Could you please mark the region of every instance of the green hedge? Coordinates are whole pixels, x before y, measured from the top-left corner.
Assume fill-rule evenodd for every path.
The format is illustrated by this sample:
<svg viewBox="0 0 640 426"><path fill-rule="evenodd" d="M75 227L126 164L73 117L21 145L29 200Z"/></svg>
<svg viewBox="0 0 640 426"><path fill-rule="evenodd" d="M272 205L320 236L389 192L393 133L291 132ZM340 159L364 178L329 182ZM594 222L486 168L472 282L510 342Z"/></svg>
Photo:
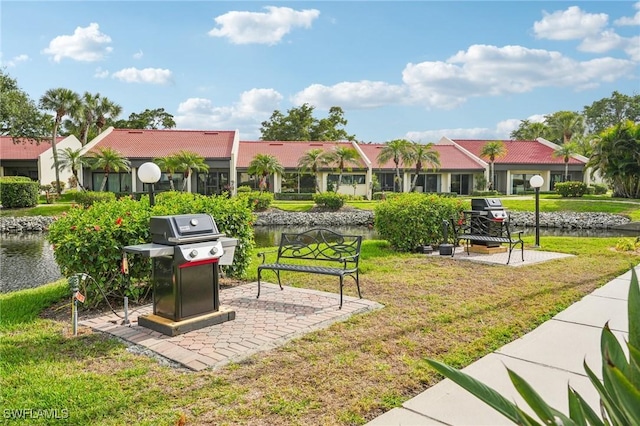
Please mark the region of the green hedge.
<svg viewBox="0 0 640 426"><path fill-rule="evenodd" d="M468 204L459 199L432 194L409 193L395 195L380 203L374 208L375 228L381 238L385 239L397 250L407 252L413 251L424 245L436 245L441 243L443 239L443 221L447 221L452 217L457 217L465 210L470 209Z"/></svg>
<svg viewBox="0 0 640 426"><path fill-rule="evenodd" d="M251 191L247 192L238 192L238 198L243 200L249 208L253 211L264 211L270 207L274 199L274 195L269 192Z"/></svg>
<svg viewBox="0 0 640 426"><path fill-rule="evenodd" d="M106 192L84 191L79 191L81 192L76 192L74 198L77 203L85 207L91 206L95 203L100 202L107 202L116 200L116 194L112 192Z"/></svg>
<svg viewBox="0 0 640 426"><path fill-rule="evenodd" d="M0 178L0 202L4 208L27 208L34 207L38 204L40 188L40 183L33 181L30 178L17 176L18 177L4 177Z"/></svg>
<svg viewBox="0 0 640 426"><path fill-rule="evenodd" d="M134 255L128 255L129 275L121 273L123 246L150 243L149 226L149 217L154 216L199 213L207 213L213 216L220 231L230 237L239 239L232 265L222 267L226 275L243 278L251 261L250 254L255 245L252 224L255 218L242 200L177 192L167 192L156 195L156 204L151 209L148 197L143 197L140 202L129 198L96 203L87 208L76 206L50 224L48 238L54 247L54 256L63 276L69 277L77 273L88 273L110 297L128 297L134 301L139 301L150 294L150 282L151 264L150 259ZM88 299L84 306L96 306L104 303L103 297L91 279L83 283L87 287L84 292Z"/></svg>
<svg viewBox="0 0 640 426"><path fill-rule="evenodd" d="M582 197L587 191L587 186L585 183L578 181L570 181L564 182L556 183L554 187L556 192L563 197Z"/></svg>
<svg viewBox="0 0 640 426"><path fill-rule="evenodd" d="M326 208L332 210L339 210L344 204L347 198L345 195L333 192L324 192L320 193L314 194L313 199L317 206Z"/></svg>
<svg viewBox="0 0 640 426"><path fill-rule="evenodd" d="M280 200L301 201L309 201L313 200L314 193L276 193L274 195L276 200Z"/></svg>

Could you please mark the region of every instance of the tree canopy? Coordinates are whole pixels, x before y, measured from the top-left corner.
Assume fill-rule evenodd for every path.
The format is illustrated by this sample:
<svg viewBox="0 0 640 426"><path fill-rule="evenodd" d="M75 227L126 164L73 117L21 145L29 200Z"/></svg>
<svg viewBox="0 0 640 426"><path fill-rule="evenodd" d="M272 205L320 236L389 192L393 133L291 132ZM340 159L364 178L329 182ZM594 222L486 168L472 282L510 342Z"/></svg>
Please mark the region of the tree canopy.
<svg viewBox="0 0 640 426"><path fill-rule="evenodd" d="M39 143L44 140L49 140L52 134L53 122L51 115L43 113L37 106L35 102L22 90L18 86L17 81L0 69L0 135L5 136L11 136L15 142L25 142L27 141Z"/></svg>
<svg viewBox="0 0 640 426"><path fill-rule="evenodd" d="M121 129L168 129L175 128L176 124L172 115L166 112L164 108L157 108L152 110L146 109L140 113L130 113L128 120L120 120L114 121L111 119L107 119L106 122L113 127Z"/></svg>
<svg viewBox="0 0 640 426"><path fill-rule="evenodd" d="M355 135L349 135L343 127L347 125L342 108L335 106L331 107L327 118L320 119L313 117L314 107L306 103L299 107L289 109L286 116L277 109L272 114L270 119L261 123L261 140L286 141L340 141L347 140L351 141L355 140Z"/></svg>

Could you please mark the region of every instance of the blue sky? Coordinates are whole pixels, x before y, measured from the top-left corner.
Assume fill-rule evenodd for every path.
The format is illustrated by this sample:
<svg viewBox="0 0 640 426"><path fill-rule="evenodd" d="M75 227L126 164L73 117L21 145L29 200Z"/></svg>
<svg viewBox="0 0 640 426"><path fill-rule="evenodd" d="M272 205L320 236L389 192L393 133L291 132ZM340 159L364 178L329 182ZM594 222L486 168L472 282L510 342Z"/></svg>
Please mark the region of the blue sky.
<svg viewBox="0 0 640 426"><path fill-rule="evenodd" d="M124 107L121 119L148 109L163 108L175 117L178 129L239 130L241 140L258 139L260 126L276 109L285 112L306 102L315 107L314 116L324 118L331 106L341 106L348 121L346 130L360 141L383 142L400 137L424 143L437 141L441 136L472 139L507 139L523 118L539 122L545 114L566 110L581 112L584 107L617 91L629 95L640 94L640 2L624 1L466 1L315 1L280 2L276 1L106 1L2 1L0 5L1 27L1 62L6 71L35 102L50 88L63 87L79 92L99 93Z"/></svg>

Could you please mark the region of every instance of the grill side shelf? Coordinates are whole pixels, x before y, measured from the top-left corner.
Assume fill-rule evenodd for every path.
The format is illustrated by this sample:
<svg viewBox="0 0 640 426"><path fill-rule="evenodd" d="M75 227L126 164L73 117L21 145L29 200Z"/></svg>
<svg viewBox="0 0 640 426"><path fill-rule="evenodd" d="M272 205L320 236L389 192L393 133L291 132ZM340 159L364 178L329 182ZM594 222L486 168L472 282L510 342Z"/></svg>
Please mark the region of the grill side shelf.
<svg viewBox="0 0 640 426"><path fill-rule="evenodd" d="M148 244L133 245L124 247L123 250L128 253L138 254L146 257L150 257L173 256L174 252L174 246L170 246L153 243L146 243Z"/></svg>

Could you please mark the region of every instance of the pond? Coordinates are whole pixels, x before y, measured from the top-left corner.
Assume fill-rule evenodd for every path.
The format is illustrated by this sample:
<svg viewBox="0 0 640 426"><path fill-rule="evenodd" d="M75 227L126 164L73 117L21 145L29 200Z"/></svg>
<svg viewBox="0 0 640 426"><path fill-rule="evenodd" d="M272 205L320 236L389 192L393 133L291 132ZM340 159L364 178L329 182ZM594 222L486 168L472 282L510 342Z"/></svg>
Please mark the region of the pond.
<svg viewBox="0 0 640 426"><path fill-rule="evenodd" d="M52 245L46 240L46 234L35 233L14 235L6 234L0 236L1 245L0 256L1 271L0 276L0 293L4 293L27 288L37 287L57 280L61 278L61 273L54 259ZM622 231L610 230L570 230L554 228L541 228L540 235L545 236L605 237L633 237L637 234ZM290 232L303 232L306 227L269 226L255 227L255 238L257 247L270 247L278 244L280 234L285 231ZM356 227L331 227L331 229L341 233L355 235L362 235L364 239L378 239L377 231L363 226ZM536 231L532 228L525 229L525 235L533 235Z"/></svg>

